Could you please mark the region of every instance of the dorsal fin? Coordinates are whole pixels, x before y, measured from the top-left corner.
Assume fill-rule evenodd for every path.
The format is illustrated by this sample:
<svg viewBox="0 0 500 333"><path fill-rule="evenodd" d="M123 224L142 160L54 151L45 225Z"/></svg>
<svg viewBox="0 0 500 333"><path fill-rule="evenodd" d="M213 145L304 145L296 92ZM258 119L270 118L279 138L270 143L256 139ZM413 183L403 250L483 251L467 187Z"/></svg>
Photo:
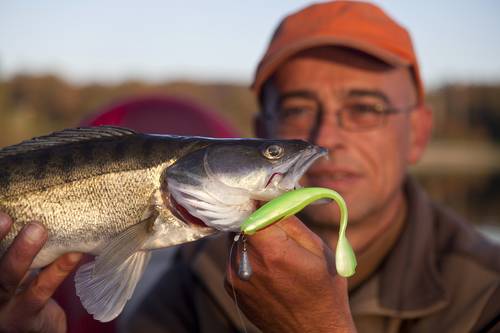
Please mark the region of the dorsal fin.
<svg viewBox="0 0 500 333"><path fill-rule="evenodd" d="M0 150L0 158L11 156L50 147L72 143L88 141L96 139L108 138L122 136L134 135L137 133L132 130L124 128L111 126L102 126L98 127L87 127L71 129L67 129L50 134L45 136L37 137L22 142L16 145L6 147Z"/></svg>

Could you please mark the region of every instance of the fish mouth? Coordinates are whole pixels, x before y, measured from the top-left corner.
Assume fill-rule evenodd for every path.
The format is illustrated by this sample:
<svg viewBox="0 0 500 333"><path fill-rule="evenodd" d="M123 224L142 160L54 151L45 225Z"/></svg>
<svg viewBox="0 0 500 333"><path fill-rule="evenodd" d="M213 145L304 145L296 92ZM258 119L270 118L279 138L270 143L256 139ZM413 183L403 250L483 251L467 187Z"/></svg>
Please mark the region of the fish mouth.
<svg viewBox="0 0 500 333"><path fill-rule="evenodd" d="M312 148L308 149L302 154L297 157L292 163L291 167L283 174L281 179L278 184L278 188L284 191L287 191L301 187L298 183L300 179L303 175L314 162L321 157L328 156L328 150L325 148L317 146L313 146ZM273 174L269 182L270 183L275 174Z"/></svg>

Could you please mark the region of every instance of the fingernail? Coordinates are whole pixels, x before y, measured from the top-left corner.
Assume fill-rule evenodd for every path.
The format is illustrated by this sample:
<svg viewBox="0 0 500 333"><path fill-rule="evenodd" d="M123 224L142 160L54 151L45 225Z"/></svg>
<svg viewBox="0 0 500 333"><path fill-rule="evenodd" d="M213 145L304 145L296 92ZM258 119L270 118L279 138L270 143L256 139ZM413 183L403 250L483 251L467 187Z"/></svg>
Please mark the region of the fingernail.
<svg viewBox="0 0 500 333"><path fill-rule="evenodd" d="M11 223L9 216L1 212L0 213L0 230L4 230L10 227L10 223Z"/></svg>
<svg viewBox="0 0 500 333"><path fill-rule="evenodd" d="M24 232L23 232L28 241L33 242L37 242L41 240L44 234L44 230L42 226L36 223L31 223L25 227Z"/></svg>
<svg viewBox="0 0 500 333"><path fill-rule="evenodd" d="M75 263L81 260L82 254L77 252L70 252L72 253L67 253L67 258L71 263Z"/></svg>

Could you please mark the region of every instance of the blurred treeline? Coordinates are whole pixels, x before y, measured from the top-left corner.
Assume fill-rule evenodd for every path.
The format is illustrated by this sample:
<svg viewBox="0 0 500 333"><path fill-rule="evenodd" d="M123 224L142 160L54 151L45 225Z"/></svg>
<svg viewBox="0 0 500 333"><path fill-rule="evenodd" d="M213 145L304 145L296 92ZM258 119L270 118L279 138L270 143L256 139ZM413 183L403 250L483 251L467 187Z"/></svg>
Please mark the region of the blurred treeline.
<svg viewBox="0 0 500 333"><path fill-rule="evenodd" d="M149 83L138 81L129 81L113 85L96 83L83 85L72 84L52 75L37 76L29 75L18 75L6 81L0 81L0 146L11 144L28 137L67 127L76 126L83 118L107 105L130 97L144 95L174 95L191 99L218 111L246 136L251 135L252 116L257 110L257 106L251 93L246 86L234 84L206 84L190 82L181 82ZM435 123L434 140L473 141L483 141L500 144L500 84L478 85L450 84L428 92L427 96L428 102L434 111Z"/></svg>
<svg viewBox="0 0 500 333"><path fill-rule="evenodd" d="M428 104L433 108L435 124L432 144L419 166L412 170L437 200L450 205L471 219L480 223L500 224L500 130L500 83L484 85L449 84L427 92ZM258 108L252 95L247 86L232 84L181 82L149 83L138 81L129 81L117 84L103 84L97 83L81 85L72 84L52 75L37 76L29 75L18 75L6 81L0 81L0 147L16 143L28 138L64 128L77 126L82 119L106 106L135 96L152 95L171 95L185 98L216 110L244 136L252 136L252 119Z"/></svg>
<svg viewBox="0 0 500 333"><path fill-rule="evenodd" d="M480 85L451 84L429 92L427 98L429 104L434 110L434 118L435 126L434 139L449 140L472 140L489 141L500 145L500 83L496 84Z"/></svg>
<svg viewBox="0 0 500 333"><path fill-rule="evenodd" d="M169 95L178 96L195 101L218 111L236 128L241 130L242 135L251 136L252 116L257 108L252 96L248 89L242 85L222 84L202 84L186 82L170 82L154 84L137 81L129 81L113 85L107 85L96 83L81 85L72 84L52 75L37 76L27 75L18 75L7 81L0 81L0 147L12 144L24 139L64 128L77 126L82 119L108 105L117 102L136 96L151 95Z"/></svg>

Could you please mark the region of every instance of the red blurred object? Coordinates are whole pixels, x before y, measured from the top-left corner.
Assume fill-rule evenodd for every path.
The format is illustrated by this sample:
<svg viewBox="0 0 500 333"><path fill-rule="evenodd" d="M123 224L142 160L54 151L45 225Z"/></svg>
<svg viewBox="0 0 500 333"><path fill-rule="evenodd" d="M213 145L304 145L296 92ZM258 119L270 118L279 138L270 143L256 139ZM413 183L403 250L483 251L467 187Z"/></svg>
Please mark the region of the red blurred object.
<svg viewBox="0 0 500 333"><path fill-rule="evenodd" d="M80 126L89 126L113 125L126 127L141 132L148 133L218 137L238 137L237 131L233 128L215 112L190 101L173 97L153 96L132 99L106 107L91 117L83 121ZM108 323L103 323L96 321L85 310L76 294L74 284L74 273L68 277L57 291L54 297L66 312L68 321L68 333L83 333L87 332L100 333L111 333L116 332L117 324L116 319ZM82 263L92 260L91 256L86 256Z"/></svg>
<svg viewBox="0 0 500 333"><path fill-rule="evenodd" d="M126 127L140 132L182 135L191 135L217 137L236 137L237 133L220 115L209 109L187 100L171 97L154 96L149 97L133 99L120 103L112 105L85 121L80 125L87 126L114 125Z"/></svg>

